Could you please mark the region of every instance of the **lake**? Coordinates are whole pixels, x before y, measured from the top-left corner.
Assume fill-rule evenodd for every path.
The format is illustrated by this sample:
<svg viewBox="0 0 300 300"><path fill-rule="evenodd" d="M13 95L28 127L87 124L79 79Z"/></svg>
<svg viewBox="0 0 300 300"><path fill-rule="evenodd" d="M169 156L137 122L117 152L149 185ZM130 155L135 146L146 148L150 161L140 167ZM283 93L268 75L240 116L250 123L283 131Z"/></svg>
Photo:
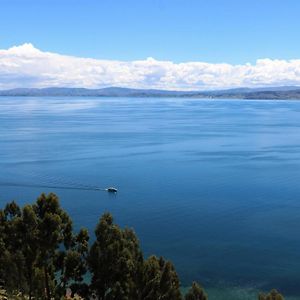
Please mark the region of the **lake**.
<svg viewBox="0 0 300 300"><path fill-rule="evenodd" d="M189 285L193 279L200 281L209 293L211 299L256 299L253 295L259 289L268 290L275 287L288 296L287 300L300 297L300 101L270 101L128 98L9 98L1 97L0 105L0 206L13 199L21 205L35 200L41 192L54 192L59 195L62 205L72 217L76 228L87 227L91 234L101 214L106 211L111 212L119 225L135 228L146 257L151 254L162 255L174 262L183 286ZM105 187L116 186L119 191L116 196L105 192L88 190L93 186ZM88 188L83 190L61 188L66 186Z"/></svg>

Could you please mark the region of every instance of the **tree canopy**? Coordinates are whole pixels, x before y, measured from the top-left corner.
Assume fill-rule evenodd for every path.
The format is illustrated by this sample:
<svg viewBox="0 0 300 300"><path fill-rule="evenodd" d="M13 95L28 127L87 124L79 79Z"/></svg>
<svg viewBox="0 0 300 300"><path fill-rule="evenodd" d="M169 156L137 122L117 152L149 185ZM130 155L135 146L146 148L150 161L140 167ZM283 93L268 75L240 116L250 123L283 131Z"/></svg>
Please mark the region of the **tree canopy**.
<svg viewBox="0 0 300 300"><path fill-rule="evenodd" d="M95 228L95 236L91 243L88 231L84 228L74 233L71 217L61 208L58 198L54 193L40 195L34 204L26 205L22 208L13 201L0 210L0 287L1 295L4 289L9 299L14 299L17 294L23 299L65 299L66 289L71 289L73 295L76 293L84 299L88 299L92 294L100 300L208 300L205 290L195 281L187 293L183 296L178 275L172 262L162 257L151 256L144 259L137 236L132 229L119 227L114 221L111 213L104 213ZM258 300L283 300L283 296L273 289L268 295L260 294Z"/></svg>

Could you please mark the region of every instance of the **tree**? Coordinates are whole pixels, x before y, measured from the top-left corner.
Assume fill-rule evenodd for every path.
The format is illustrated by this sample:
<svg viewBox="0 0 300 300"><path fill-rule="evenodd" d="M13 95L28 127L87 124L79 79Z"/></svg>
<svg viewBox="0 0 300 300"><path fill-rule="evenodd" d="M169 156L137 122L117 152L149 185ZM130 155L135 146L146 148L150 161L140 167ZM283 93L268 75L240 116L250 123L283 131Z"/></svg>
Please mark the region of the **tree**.
<svg viewBox="0 0 300 300"><path fill-rule="evenodd" d="M4 286L7 288L5 289L10 289L11 283L15 281L11 280L10 280L14 272L9 272L8 273L10 264L9 265L10 258L10 254L7 249L6 244L7 236L6 238L6 233L7 221L3 210L0 210L0 286Z"/></svg>
<svg viewBox="0 0 300 300"><path fill-rule="evenodd" d="M277 290L273 289L270 293L266 295L264 294L259 294L258 299L261 300L284 300L284 298Z"/></svg>
<svg viewBox="0 0 300 300"><path fill-rule="evenodd" d="M81 296L86 297L88 292L88 288L87 284L83 282L83 277L87 270L87 259L89 248L89 243L88 245L89 237L87 229L81 229L77 235L73 238L73 242L71 248L67 251L62 253L61 279L63 290L65 290L68 282L72 281L71 288L73 294L77 293Z"/></svg>
<svg viewBox="0 0 300 300"><path fill-rule="evenodd" d="M165 261L161 256L159 259L155 256L151 256L144 262L143 271L143 278L142 287L141 298L147 300L153 300L157 299L168 300L178 300L182 299L180 288L180 283L175 269L172 263L168 261Z"/></svg>
<svg viewBox="0 0 300 300"><path fill-rule="evenodd" d="M83 277L87 270L87 257L89 248L88 241L89 238L87 230L83 229L75 236L72 231L72 222L66 212L61 209L57 196L52 193L48 195L43 194L39 197L34 205L27 205L21 210L15 202L8 203L4 210L0 210L0 285L3 284L9 293L20 292L27 295L29 299L36 298L41 298L45 290L45 295L44 299L49 299L53 296L58 297L64 294L67 286L71 283L78 291L86 290L87 284L83 282ZM59 272L61 275L60 282L56 279Z"/></svg>
<svg viewBox="0 0 300 300"><path fill-rule="evenodd" d="M101 218L95 230L96 240L91 248L89 256L89 266L92 276L91 287L96 293L99 299L121 299L123 300L138 299L138 279L140 275L143 260L138 241L133 231L128 229L123 230L118 226L114 224L112 216L108 213L106 213Z"/></svg>
<svg viewBox="0 0 300 300"><path fill-rule="evenodd" d="M20 250L22 253L24 260L24 265L25 269L24 271L24 275L28 283L29 291L28 289L29 299L31 300L32 298L33 287L33 283L35 279L35 266L37 263L39 252L38 227L38 221L35 213L31 205L26 205L22 211L22 215L18 222L17 227L18 232L20 233L22 242L20 246Z"/></svg>
<svg viewBox="0 0 300 300"><path fill-rule="evenodd" d="M13 202L7 204L4 210L0 210L0 247L3 249L0 253L0 265L1 263L0 271L1 281L5 284L6 290L10 293L16 290L23 293L27 290L26 281L24 275L24 257L21 250L22 243L21 234L17 229L21 216L21 210L17 204L13 200Z"/></svg>
<svg viewBox="0 0 300 300"><path fill-rule="evenodd" d="M143 267L143 279L141 287L141 299L150 300L159 299L160 292L159 287L160 287L161 271L159 260L156 256L151 256L144 262Z"/></svg>
<svg viewBox="0 0 300 300"><path fill-rule="evenodd" d="M37 200L35 205L33 207L37 217L38 222L37 231L37 237L39 244L39 257L38 266L42 268L44 274L45 294L45 298L49 300L51 299L51 295L56 288L55 271L57 271L56 265L59 254L60 253L59 248L68 250L72 242L72 222L68 215L60 207L58 198L55 194L51 193L48 195L42 194Z"/></svg>
<svg viewBox="0 0 300 300"><path fill-rule="evenodd" d="M207 300L208 298L204 290L197 282L193 282L191 287L185 296L185 300Z"/></svg>
<svg viewBox="0 0 300 300"><path fill-rule="evenodd" d="M138 240L133 230L127 228L123 229L114 223L111 215L107 213L101 217L95 231L96 239L91 248L89 248L89 236L86 229L81 229L77 235L73 233L72 222L68 215L60 206L58 198L54 193L48 195L42 194L33 205L27 205L22 209L14 202L9 203L0 213L0 287L4 287L9 299L20 299L15 297L16 293L21 294L21 299L62 299L67 287L71 287L72 291L87 299L91 291L96 293L99 300L181 300L180 284L178 276L172 263L161 257L151 256L144 261ZM194 282L185 296L184 300L207 300L208 298L202 287L198 283ZM258 296L258 300L284 300L283 296L273 289L268 295L262 294ZM83 279L88 269L92 276L90 285Z"/></svg>

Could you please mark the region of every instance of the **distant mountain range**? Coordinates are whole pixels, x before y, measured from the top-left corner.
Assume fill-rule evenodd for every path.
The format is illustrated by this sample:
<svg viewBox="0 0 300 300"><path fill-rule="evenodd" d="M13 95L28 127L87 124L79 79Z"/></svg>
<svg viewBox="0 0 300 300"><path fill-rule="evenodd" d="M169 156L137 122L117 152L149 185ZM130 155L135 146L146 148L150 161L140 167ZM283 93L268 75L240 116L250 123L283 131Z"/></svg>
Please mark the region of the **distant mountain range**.
<svg viewBox="0 0 300 300"><path fill-rule="evenodd" d="M240 88L224 90L204 91L174 91L166 90L144 89L137 89L113 87L98 89L72 88L43 88L39 89L35 88L20 88L0 91L0 96L48 96L53 97L57 96L80 97L156 97L177 97L200 98L231 99L272 99L276 100L283 99L291 99L300 100L300 86L283 86L281 87L255 88Z"/></svg>

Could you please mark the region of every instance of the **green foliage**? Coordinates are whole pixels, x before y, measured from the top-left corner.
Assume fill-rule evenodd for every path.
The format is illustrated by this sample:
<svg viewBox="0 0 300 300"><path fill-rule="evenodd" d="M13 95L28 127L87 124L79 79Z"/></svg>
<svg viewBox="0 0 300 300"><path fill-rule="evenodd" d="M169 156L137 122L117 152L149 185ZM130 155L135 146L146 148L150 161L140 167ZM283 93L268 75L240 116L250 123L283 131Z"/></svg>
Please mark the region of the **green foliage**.
<svg viewBox="0 0 300 300"><path fill-rule="evenodd" d="M34 205L26 205L22 209L14 202L8 203L3 210L0 210L0 291L8 295L8 299L63 299L67 288L71 288L74 297L75 292L87 300L91 294L96 294L99 300L181 300L180 282L173 264L161 257L151 256L144 261L138 240L133 230L127 228L123 229L114 223L113 218L109 213L104 213L95 229L96 240L89 248L89 235L86 229L81 229L77 234L73 232L72 221L68 215L60 206L58 197L51 192L49 195L41 194ZM185 296L184 300L207 300L208 298L203 289L198 283L194 282ZM284 300L283 296L274 289L268 295L260 294L258 300ZM83 279L87 271L91 276L91 283Z"/></svg>
<svg viewBox="0 0 300 300"><path fill-rule="evenodd" d="M138 299L138 279L140 275L143 260L138 241L133 231L128 229L123 230L118 226L113 223L113 219L111 215L106 212L101 218L95 230L96 240L91 248L89 258L89 264L92 277L91 287L96 293L100 299Z"/></svg>
<svg viewBox="0 0 300 300"><path fill-rule="evenodd" d="M60 208L58 197L52 193L48 195L42 194L33 205L27 205L21 210L15 202L8 203L4 210L0 210L0 280L8 293L14 294L16 291L24 295L28 295L29 299L49 299L63 295L67 287L72 284L79 284L83 279L83 275L87 272L86 261L86 257L88 253L88 234L86 230L81 230L77 236L72 233L72 222L68 215ZM58 274L61 274L59 281Z"/></svg>
<svg viewBox="0 0 300 300"><path fill-rule="evenodd" d="M39 242L39 256L37 262L37 266L42 269L44 274L45 298L50 300L55 290L59 290L60 286L65 287L65 282L62 282L57 286L54 273L58 271L57 258L61 253L61 248L67 249L70 247L72 240L72 223L69 217L60 207L58 198L55 194L51 193L48 195L43 194L37 199L36 203L33 207L38 221L37 224L37 232L36 237Z"/></svg>
<svg viewBox="0 0 300 300"><path fill-rule="evenodd" d="M34 288L34 283L37 285L38 280L35 271L35 265L37 261L39 253L38 228L38 220L32 207L28 205L22 209L22 215L18 221L17 230L21 236L22 242L20 246L20 251L22 252L24 267L24 276L28 284L28 289L29 299L31 299Z"/></svg>
<svg viewBox="0 0 300 300"><path fill-rule="evenodd" d="M180 285L179 281L178 276L172 263L168 261L165 261L161 256L159 259L155 256L150 256L144 263L143 272L142 293L142 299L149 300L161 299L168 300L173 300L182 299L180 291Z"/></svg>
<svg viewBox="0 0 300 300"><path fill-rule="evenodd" d="M266 295L264 294L259 294L258 299L261 300L284 300L284 298L277 290L273 289L270 293Z"/></svg>
<svg viewBox="0 0 300 300"><path fill-rule="evenodd" d="M68 285L68 282L72 282L71 287L72 291L77 293L83 296L86 296L88 292L87 285L83 281L83 276L87 271L87 259L89 248L89 243L88 245L89 237L87 229L81 229L78 235L74 236L70 247L66 252L61 251L59 256L57 262L58 269L62 270L60 279L62 284L61 283L62 293L63 293Z"/></svg>
<svg viewBox="0 0 300 300"><path fill-rule="evenodd" d="M185 296L185 300L207 300L208 298L204 290L197 282L193 282L191 287L188 292Z"/></svg>
<svg viewBox="0 0 300 300"><path fill-rule="evenodd" d="M0 247L3 249L0 253L0 260L1 264L0 271L0 279L3 283L6 288L7 292L12 292L16 290L23 292L27 289L26 281L24 279L24 258L23 254L21 250L22 242L22 238L21 234L18 230L18 225L20 221L21 215L21 210L15 202L12 202L6 205L5 209L0 211L0 231L1 235L0 242Z"/></svg>

